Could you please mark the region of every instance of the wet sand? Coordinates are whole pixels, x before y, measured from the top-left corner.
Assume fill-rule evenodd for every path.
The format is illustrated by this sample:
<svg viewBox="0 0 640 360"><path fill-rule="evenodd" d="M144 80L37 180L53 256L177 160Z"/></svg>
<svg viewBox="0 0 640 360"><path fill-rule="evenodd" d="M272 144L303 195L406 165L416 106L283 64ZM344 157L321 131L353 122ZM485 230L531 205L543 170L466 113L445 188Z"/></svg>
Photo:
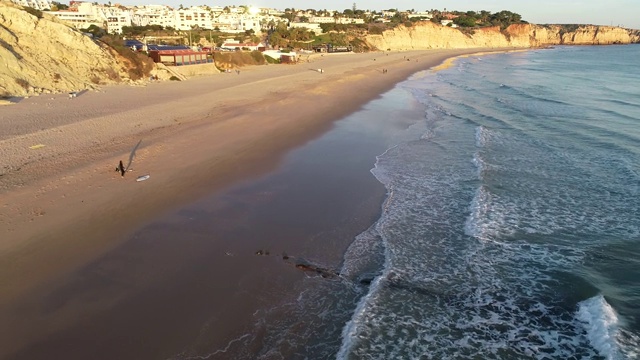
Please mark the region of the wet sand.
<svg viewBox="0 0 640 360"><path fill-rule="evenodd" d="M0 154L3 158L0 180L0 325L0 357L35 358L58 355L68 358L165 358L191 345L203 328L203 318L217 325L208 337L223 337L251 319L238 319L241 309L255 309L259 300L285 292L304 274L293 271L277 255L255 258L254 250L265 246L313 255L313 236L335 226L359 205L362 218L346 227L340 238L348 240L375 220L383 190L363 171L354 183L368 183L354 199L338 194L332 206L341 198L344 209L333 218L320 206L312 214L291 210L309 203L303 193L256 210L247 208L262 200L253 195L238 203L238 193L224 193L230 186L258 178L276 167L288 150L304 144L330 128L332 123L353 111L418 70L437 65L447 58L475 50L356 54L317 57L307 64L255 67L236 73L196 78L180 83L154 83L142 88L112 87L70 99L61 95L26 99L17 104L3 107L0 114ZM171 210L220 193L235 198L231 207L220 206L210 222L189 225L189 218L206 218L207 214L176 216ZM123 178L113 170L139 140L143 139L131 171ZM297 220L278 227L278 215ZM134 177L148 173L151 179L138 183ZM321 199L334 191L320 191L312 198ZM72 340L84 338L82 347ZM215 313L202 313L214 307ZM353 191L353 184L342 191ZM332 254L332 262L341 254Z"/></svg>

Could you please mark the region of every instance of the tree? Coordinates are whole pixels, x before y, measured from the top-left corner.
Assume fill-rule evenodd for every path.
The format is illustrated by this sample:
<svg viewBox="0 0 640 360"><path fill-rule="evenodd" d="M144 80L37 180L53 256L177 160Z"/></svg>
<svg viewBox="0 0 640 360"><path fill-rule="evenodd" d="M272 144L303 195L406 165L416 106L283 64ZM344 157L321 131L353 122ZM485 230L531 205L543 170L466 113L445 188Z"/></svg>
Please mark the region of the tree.
<svg viewBox="0 0 640 360"><path fill-rule="evenodd" d="M52 4L53 5L52 8L52 10L54 5L58 10L68 10L69 6L58 2L53 1ZM54 11L53 9L52 11Z"/></svg>
<svg viewBox="0 0 640 360"><path fill-rule="evenodd" d="M497 13L492 14L489 18L490 23L493 25L499 25L503 28L505 28L511 24L520 23L522 20L520 15L509 11L504 10Z"/></svg>
<svg viewBox="0 0 640 360"><path fill-rule="evenodd" d="M295 13L293 12L285 12L285 14L281 15L281 17L287 19L289 21L293 21L295 17Z"/></svg>
<svg viewBox="0 0 640 360"><path fill-rule="evenodd" d="M476 24L476 18L465 15L464 15L456 17L452 22L461 27L474 27Z"/></svg>
<svg viewBox="0 0 640 360"><path fill-rule="evenodd" d="M95 38L100 38L105 35L106 35L106 31L103 29L93 24L88 27L89 28L81 29L82 33L83 32L92 34Z"/></svg>

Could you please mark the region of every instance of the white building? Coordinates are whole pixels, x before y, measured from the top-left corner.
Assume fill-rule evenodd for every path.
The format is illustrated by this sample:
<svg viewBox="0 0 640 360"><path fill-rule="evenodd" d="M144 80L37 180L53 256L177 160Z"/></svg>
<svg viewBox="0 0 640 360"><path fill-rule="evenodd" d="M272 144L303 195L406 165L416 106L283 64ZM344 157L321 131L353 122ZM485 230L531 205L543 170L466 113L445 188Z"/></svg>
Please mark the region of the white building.
<svg viewBox="0 0 640 360"><path fill-rule="evenodd" d="M98 19L105 19L107 28L106 29L109 34L121 34L123 26L132 26L132 11L125 8L114 7L106 6L92 6L92 10Z"/></svg>
<svg viewBox="0 0 640 360"><path fill-rule="evenodd" d="M33 8L39 10L44 10L51 9L53 5L52 1L48 0L12 0L14 3L19 5Z"/></svg>
<svg viewBox="0 0 640 360"><path fill-rule="evenodd" d="M213 21L210 12L206 9L199 7L192 7L192 8L177 10L174 11L175 26L171 26L178 30L190 30L194 28L211 29Z"/></svg>
<svg viewBox="0 0 640 360"><path fill-rule="evenodd" d="M315 23L295 22L291 22L290 24L290 28L295 28L295 27L308 29L308 30L312 31L317 34L321 34L324 32L323 31L319 23Z"/></svg>
<svg viewBox="0 0 640 360"><path fill-rule="evenodd" d="M441 20L441 25L445 26L449 26L455 28L458 26L452 22L454 21L452 20Z"/></svg>
<svg viewBox="0 0 640 360"><path fill-rule="evenodd" d="M136 26L158 25L165 27L173 27L175 24L174 10L167 6L163 5L146 5L134 9L132 16L132 24Z"/></svg>
<svg viewBox="0 0 640 360"><path fill-rule="evenodd" d="M386 18L390 18L394 16L397 12L395 11L390 11L384 10L382 11L381 12L383 17Z"/></svg>
<svg viewBox="0 0 640 360"><path fill-rule="evenodd" d="M365 23L364 19L356 18L351 18L339 17L341 18L337 18L335 22L339 24L363 24Z"/></svg>
<svg viewBox="0 0 640 360"><path fill-rule="evenodd" d="M335 23L336 21L337 20L333 17L325 16L314 16L310 18L309 17L309 22L312 23L322 24L323 23Z"/></svg>
<svg viewBox="0 0 640 360"><path fill-rule="evenodd" d="M429 12L417 12L413 13L409 13L407 16L409 18L423 18L427 20L429 20L432 18L432 14Z"/></svg>
<svg viewBox="0 0 640 360"><path fill-rule="evenodd" d="M210 8L210 11L213 17L217 17L218 16L224 12L224 8L219 6L215 6Z"/></svg>
<svg viewBox="0 0 640 360"><path fill-rule="evenodd" d="M229 50L244 49L252 51L258 50L265 47L266 46L262 43L240 43L239 41L232 39L228 39L222 44L221 48L225 50Z"/></svg>
<svg viewBox="0 0 640 360"><path fill-rule="evenodd" d="M74 7L70 8L69 10L55 11L50 12L50 14L55 16L61 20L78 29L83 29L93 25L106 29L105 23L107 19L99 16L99 12L95 11L95 6L91 3L82 2L74 4Z"/></svg>

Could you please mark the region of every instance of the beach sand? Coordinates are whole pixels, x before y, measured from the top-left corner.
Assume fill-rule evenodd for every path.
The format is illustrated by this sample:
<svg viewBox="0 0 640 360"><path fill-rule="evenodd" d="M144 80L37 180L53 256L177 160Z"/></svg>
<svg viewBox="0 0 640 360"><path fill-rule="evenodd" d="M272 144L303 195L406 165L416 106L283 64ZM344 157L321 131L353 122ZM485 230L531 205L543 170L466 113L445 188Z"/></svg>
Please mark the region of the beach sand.
<svg viewBox="0 0 640 360"><path fill-rule="evenodd" d="M0 358L35 358L62 355L66 358L83 358L80 353L95 358L165 358L197 337L202 320L196 312L216 304L190 305L191 311L179 311L166 293L185 291L182 281L225 273L206 290L221 309L254 308L250 293L267 294L266 282L245 284L246 258L222 256L204 269L188 267L206 249L220 254L241 252L251 254L262 246L260 234L244 233L240 242L230 245L226 237L243 218L242 209L227 211L226 218L214 221L223 230L207 239L207 246L186 248L168 240L172 236L154 226L141 234L140 229L178 208L216 194L248 179L256 179L277 167L288 150L299 147L329 129L334 121L346 116L417 71L435 66L454 56L479 52L470 49L418 52L314 55L307 64L255 66L235 73L196 77L183 82L152 83L138 87L115 86L81 94L72 100L66 95L47 95L26 99L0 109L0 262ZM367 202L368 210L341 235L350 238L374 221L384 190L372 180L358 179L369 183L354 203ZM282 291L290 289L287 284L301 275L278 266L264 264L250 269L262 271L261 278L277 277ZM227 317L217 319L222 325L211 336L223 337L244 323L230 310ZM153 236L162 268L144 267L153 261L144 257L144 240ZM126 164L130 150L141 140L131 171L122 177L114 170L120 159ZM293 197L276 209L264 210L260 217L269 218L270 212L285 213L305 201L303 197ZM290 231L270 246L296 250L296 231ZM72 349L69 340L82 335L90 339L106 339ZM132 343L131 337L119 339L119 333L144 334L144 339L156 345ZM110 267L109 281L121 280L117 291L98 275ZM304 228L314 228L317 219L328 218L321 207ZM91 298L73 298L80 289L90 289ZM135 182L137 175L151 175L145 182ZM138 254L127 261L122 261L123 254ZM272 238L281 230L276 226L271 226ZM345 207L339 217L355 209ZM147 288L144 296L134 289ZM166 322L179 324L167 329ZM146 316L131 321L135 314ZM165 314L160 323L158 312Z"/></svg>

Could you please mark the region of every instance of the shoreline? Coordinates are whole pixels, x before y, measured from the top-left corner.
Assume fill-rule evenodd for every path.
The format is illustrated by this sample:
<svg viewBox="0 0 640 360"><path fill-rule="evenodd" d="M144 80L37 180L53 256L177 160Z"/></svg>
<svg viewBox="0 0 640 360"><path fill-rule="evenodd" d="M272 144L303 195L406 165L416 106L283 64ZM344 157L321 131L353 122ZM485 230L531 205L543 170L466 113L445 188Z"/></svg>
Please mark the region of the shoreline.
<svg viewBox="0 0 640 360"><path fill-rule="evenodd" d="M120 244L135 229L166 212L247 179L257 178L275 168L286 152L315 138L331 127L333 122L353 112L418 71L429 69L452 57L482 52L487 49L421 51L385 54L373 53L321 58L310 64L325 69L322 74L303 64L288 66L243 69L242 74L223 74L196 78L180 83L159 83L137 88L111 87L70 100L62 98L32 98L9 107L14 121L32 119L21 134L0 138L0 154L9 156L9 165L21 169L5 172L0 178L2 200L0 218L0 232L0 290L5 295L0 302L0 321L8 316L1 310L19 301L44 283L70 272ZM126 160L128 153L141 137L142 144L133 163L134 171L123 178L113 170L118 160ZM150 180L137 184L134 177L149 173ZM6 352L20 344L1 342ZM112 112L104 111L118 104L122 107ZM49 121L49 127L45 127L36 120ZM379 71L383 66L390 70L384 75ZM40 143L45 147L28 149ZM41 151L38 158L33 151Z"/></svg>

